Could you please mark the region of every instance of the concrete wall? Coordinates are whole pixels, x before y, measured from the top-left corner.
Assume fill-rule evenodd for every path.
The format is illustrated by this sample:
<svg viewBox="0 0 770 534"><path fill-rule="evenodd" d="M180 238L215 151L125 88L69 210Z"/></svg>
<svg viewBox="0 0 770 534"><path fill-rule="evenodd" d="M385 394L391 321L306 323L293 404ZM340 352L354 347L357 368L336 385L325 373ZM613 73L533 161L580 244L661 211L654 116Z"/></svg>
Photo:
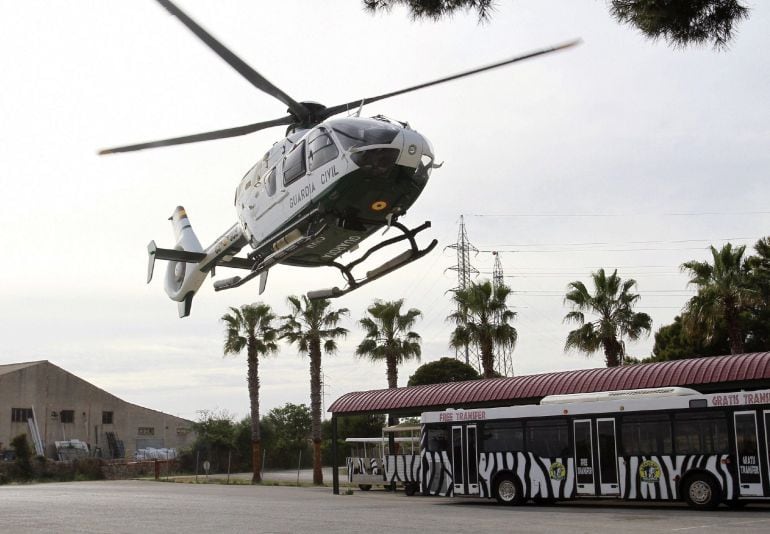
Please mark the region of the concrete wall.
<svg viewBox="0 0 770 534"><path fill-rule="evenodd" d="M114 432L124 444L127 458L132 458L135 450L146 446L183 448L192 445L194 438L191 421L128 403L46 361L42 361L23 366L13 366L14 370L3 373L4 366L0 366L0 443L0 447L8 447L11 439L18 434L29 433L27 422L12 422L12 408L33 408L41 437L46 447L46 456L55 457L54 441L78 439L89 444L91 448L100 447L105 457L109 455L105 432ZM62 410L74 410L73 422L62 422ZM112 424L103 423L103 412L112 412Z"/></svg>

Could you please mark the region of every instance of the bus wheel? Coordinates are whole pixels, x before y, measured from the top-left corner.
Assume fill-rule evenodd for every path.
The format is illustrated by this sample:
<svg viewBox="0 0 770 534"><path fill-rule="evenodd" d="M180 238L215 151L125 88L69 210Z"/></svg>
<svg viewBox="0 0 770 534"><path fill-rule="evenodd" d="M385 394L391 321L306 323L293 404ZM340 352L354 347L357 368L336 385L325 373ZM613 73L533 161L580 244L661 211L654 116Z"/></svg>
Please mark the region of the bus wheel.
<svg viewBox="0 0 770 534"><path fill-rule="evenodd" d="M509 505L518 505L523 503L523 497L521 487L518 481L511 474L503 474L496 478L494 489L494 495L499 503Z"/></svg>
<svg viewBox="0 0 770 534"><path fill-rule="evenodd" d="M372 486L368 484L360 484L359 487L360 490L364 491L368 491L370 490Z"/></svg>
<svg viewBox="0 0 770 534"><path fill-rule="evenodd" d="M721 500L721 493L720 488L712 476L702 474L696 474L687 478L683 485L683 491L686 502L693 508L706 510L715 508Z"/></svg>
<svg viewBox="0 0 770 534"><path fill-rule="evenodd" d="M405 486L405 494L408 496L412 496L416 494L419 488L419 485L415 483L407 483Z"/></svg>

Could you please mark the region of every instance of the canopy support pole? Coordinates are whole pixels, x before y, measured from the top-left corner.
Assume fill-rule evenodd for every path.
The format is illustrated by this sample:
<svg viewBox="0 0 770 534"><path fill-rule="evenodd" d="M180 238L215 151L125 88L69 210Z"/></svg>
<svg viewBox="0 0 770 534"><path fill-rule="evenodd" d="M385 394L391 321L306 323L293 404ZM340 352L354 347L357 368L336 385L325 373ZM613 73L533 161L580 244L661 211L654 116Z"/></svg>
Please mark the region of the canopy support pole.
<svg viewBox="0 0 770 534"><path fill-rule="evenodd" d="M337 425L337 416L332 414L331 423L331 443L332 465L333 491L333 495L339 495L339 471L337 459L338 455L337 450L338 430Z"/></svg>

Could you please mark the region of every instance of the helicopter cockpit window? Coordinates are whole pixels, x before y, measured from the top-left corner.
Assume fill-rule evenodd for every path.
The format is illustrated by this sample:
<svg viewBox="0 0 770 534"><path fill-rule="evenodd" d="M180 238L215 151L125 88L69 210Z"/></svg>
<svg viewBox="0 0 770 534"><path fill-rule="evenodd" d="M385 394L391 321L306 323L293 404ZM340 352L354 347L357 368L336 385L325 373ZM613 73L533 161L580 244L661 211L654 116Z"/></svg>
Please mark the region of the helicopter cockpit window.
<svg viewBox="0 0 770 534"><path fill-rule="evenodd" d="M309 171L313 171L337 157L339 155L339 151L329 135L325 130L320 129L309 137L308 148L308 165Z"/></svg>
<svg viewBox="0 0 770 534"><path fill-rule="evenodd" d="M379 144L388 144L392 142L399 132L399 128L387 122L369 119L339 119L331 122L332 129L335 131L340 142L345 150L355 147Z"/></svg>
<svg viewBox="0 0 770 534"><path fill-rule="evenodd" d="M266 193L270 196L274 195L276 191L276 171L274 167L270 172L265 181L265 185Z"/></svg>
<svg viewBox="0 0 770 534"><path fill-rule="evenodd" d="M305 166L305 145L303 141L291 151L286 157L283 165L284 185L288 185L304 175L306 171Z"/></svg>

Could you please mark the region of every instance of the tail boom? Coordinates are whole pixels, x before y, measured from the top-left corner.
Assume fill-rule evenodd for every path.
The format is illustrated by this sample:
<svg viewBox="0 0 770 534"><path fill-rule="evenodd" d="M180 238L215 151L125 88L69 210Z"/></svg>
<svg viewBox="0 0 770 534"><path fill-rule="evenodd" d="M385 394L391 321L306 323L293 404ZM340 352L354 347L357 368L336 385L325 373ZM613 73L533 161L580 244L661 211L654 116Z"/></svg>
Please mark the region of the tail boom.
<svg viewBox="0 0 770 534"><path fill-rule="evenodd" d="M164 285L165 290L170 299L178 303L179 317L189 316L193 298L207 276L218 265L247 269L251 269L252 262L244 258L234 257L246 243L246 239L238 224L235 224L204 250L193 230L185 210L182 206L178 206L170 218L177 242L175 248L171 249L158 248L153 240L148 245L149 260L147 282L152 280L155 259L168 260Z"/></svg>

